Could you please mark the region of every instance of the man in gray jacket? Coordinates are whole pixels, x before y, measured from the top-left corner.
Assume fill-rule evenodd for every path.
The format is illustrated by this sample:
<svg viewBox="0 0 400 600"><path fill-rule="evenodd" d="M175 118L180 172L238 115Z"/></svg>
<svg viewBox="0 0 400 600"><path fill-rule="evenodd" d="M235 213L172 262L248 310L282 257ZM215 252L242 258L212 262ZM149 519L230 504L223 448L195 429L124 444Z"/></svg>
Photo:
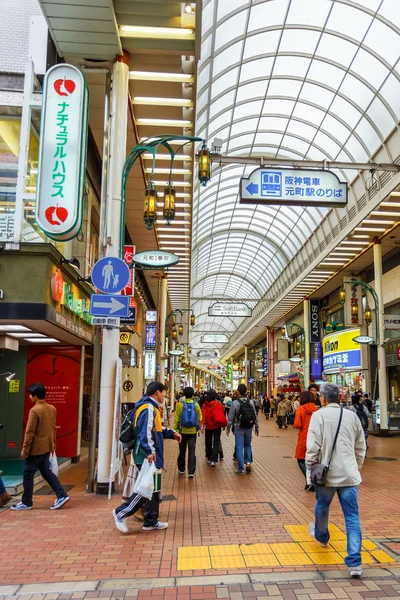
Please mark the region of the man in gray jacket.
<svg viewBox="0 0 400 600"><path fill-rule="evenodd" d="M228 424L226 432L229 437L230 430L234 427L235 443L235 449L237 464L236 474L239 475L251 474L252 453L251 446L253 427L257 436L259 433L259 425L254 402L246 397L247 388L243 383L238 386L238 397L234 399L230 408L228 419Z"/></svg>
<svg viewBox="0 0 400 600"><path fill-rule="evenodd" d="M339 389L337 385L328 383L323 383L320 389L320 397L323 408L313 414L310 423L307 440L306 465L309 470L315 462L328 466L342 410L342 419L325 486L316 486L315 524L309 524L309 533L323 546L328 546L330 534L328 528L330 505L336 492L337 492L346 523L347 543L347 556L344 561L349 568L350 576L357 577L362 575L361 554L362 538L358 508L358 486L362 480L359 472L362 466L365 455L365 441L363 429L359 418L351 411L341 409L339 402Z"/></svg>

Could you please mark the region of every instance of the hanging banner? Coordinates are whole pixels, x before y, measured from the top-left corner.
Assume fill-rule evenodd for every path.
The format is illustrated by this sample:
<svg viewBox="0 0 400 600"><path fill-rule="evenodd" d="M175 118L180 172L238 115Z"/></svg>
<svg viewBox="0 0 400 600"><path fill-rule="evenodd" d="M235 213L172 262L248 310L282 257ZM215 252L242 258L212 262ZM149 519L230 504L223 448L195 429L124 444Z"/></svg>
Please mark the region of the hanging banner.
<svg viewBox="0 0 400 600"><path fill-rule="evenodd" d="M157 331L157 327L156 323L147 323L146 326L145 345L145 349L148 350L156 350L156 341L157 337L156 333Z"/></svg>
<svg viewBox="0 0 400 600"><path fill-rule="evenodd" d="M48 237L61 241L70 240L77 236L82 227L84 186L86 173L86 162L88 119L88 92L83 74L77 67L67 64L57 64L46 73L44 84L39 151L36 208L36 221Z"/></svg>
<svg viewBox="0 0 400 600"><path fill-rule="evenodd" d="M263 368L262 374L263 378L266 378L267 377L268 367L268 359L267 348L263 348L262 351L262 370Z"/></svg>
<svg viewBox="0 0 400 600"><path fill-rule="evenodd" d="M133 257L135 253L135 245L125 245L124 250L123 259L129 268L130 274L128 282L125 288L121 291L121 295L132 296L134 295L135 271L135 267L130 267L133 261Z"/></svg>
<svg viewBox="0 0 400 600"><path fill-rule="evenodd" d="M144 376L145 380L153 380L155 379L156 371L156 353L154 352L148 352L146 351L145 357Z"/></svg>
<svg viewBox="0 0 400 600"><path fill-rule="evenodd" d="M310 377L314 380L321 379L322 375L322 346L321 342L312 343L310 345Z"/></svg>
<svg viewBox="0 0 400 600"><path fill-rule="evenodd" d="M310 341L313 343L320 342L320 299L309 299L310 319Z"/></svg>
<svg viewBox="0 0 400 600"><path fill-rule="evenodd" d="M208 307L208 316L219 316L242 317L252 317L252 309L244 303L228 303L218 302Z"/></svg>

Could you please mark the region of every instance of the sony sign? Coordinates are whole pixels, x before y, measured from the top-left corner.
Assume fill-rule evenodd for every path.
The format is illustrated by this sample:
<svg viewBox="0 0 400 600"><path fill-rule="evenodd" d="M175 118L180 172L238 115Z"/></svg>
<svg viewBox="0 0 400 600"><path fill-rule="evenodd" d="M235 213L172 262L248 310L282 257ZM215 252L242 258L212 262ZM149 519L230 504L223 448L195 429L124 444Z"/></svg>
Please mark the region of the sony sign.
<svg viewBox="0 0 400 600"><path fill-rule="evenodd" d="M310 343L316 343L320 341L320 299L309 299L310 315Z"/></svg>

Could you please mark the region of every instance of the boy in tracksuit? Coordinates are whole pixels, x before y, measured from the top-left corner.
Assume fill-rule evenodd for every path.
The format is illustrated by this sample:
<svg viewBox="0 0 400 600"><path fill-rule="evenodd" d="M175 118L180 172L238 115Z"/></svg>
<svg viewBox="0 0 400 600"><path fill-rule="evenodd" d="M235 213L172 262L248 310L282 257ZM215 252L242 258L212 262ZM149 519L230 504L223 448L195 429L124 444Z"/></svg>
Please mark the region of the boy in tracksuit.
<svg viewBox="0 0 400 600"><path fill-rule="evenodd" d="M188 449L188 476L191 480L194 476L196 468L196 456L195 452L196 448L197 434L201 427L202 419L202 412L200 406L193 398L194 390L192 387L186 387L183 392L184 396L176 406L174 426L175 430L179 430L182 436L182 440L180 443L180 452L177 461L178 470L180 474L185 474L186 450L186 446ZM185 416L189 410L194 424L185 424Z"/></svg>
<svg viewBox="0 0 400 600"><path fill-rule="evenodd" d="M163 427L159 408L164 404L166 388L161 382L152 382L147 388L145 396L135 406L135 423L137 434L137 440L134 451L134 461L139 470L146 459L150 463L155 462L156 469L162 469L164 462L164 439L174 439L180 443L181 435L173 430ZM116 526L122 533L128 533L128 527L126 523L126 518L132 515L144 505L144 520L143 531L167 529L168 523L159 522L159 507L160 499L159 492L154 492L151 501L135 492L129 499L113 511Z"/></svg>

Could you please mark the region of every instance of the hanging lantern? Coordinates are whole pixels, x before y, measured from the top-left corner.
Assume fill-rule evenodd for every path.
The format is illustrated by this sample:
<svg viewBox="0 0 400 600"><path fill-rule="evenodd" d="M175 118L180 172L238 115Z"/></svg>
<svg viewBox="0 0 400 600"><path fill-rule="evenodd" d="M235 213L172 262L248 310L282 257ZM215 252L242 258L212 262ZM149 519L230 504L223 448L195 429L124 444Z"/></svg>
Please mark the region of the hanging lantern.
<svg viewBox="0 0 400 600"><path fill-rule="evenodd" d="M364 312L366 324L369 325L372 323L372 313L371 308L367 305Z"/></svg>
<svg viewBox="0 0 400 600"><path fill-rule="evenodd" d="M146 225L147 229L151 230L153 228L153 224L156 222L157 216L156 210L157 204L157 191L152 181L149 181L148 187L145 191L144 202L144 221Z"/></svg>
<svg viewBox="0 0 400 600"><path fill-rule="evenodd" d="M179 336L182 336L183 334L183 327L184 326L180 325L178 327L178 332Z"/></svg>
<svg viewBox="0 0 400 600"><path fill-rule="evenodd" d="M296 348L297 352L300 351L301 347L301 343L298 339L296 342Z"/></svg>
<svg viewBox="0 0 400 600"><path fill-rule="evenodd" d="M188 354L191 354L192 352L192 348L190 345L188 348Z"/></svg>
<svg viewBox="0 0 400 600"><path fill-rule="evenodd" d="M281 331L283 339L285 336L286 338L286 328L284 327L282 327Z"/></svg>
<svg viewBox="0 0 400 600"><path fill-rule="evenodd" d="M206 145L205 140L201 149L198 155L198 178L201 184L204 186L207 184L211 177L211 155Z"/></svg>
<svg viewBox="0 0 400 600"><path fill-rule="evenodd" d="M341 304L344 305L346 300L346 293L344 287L342 287L339 294Z"/></svg>
<svg viewBox="0 0 400 600"><path fill-rule="evenodd" d="M352 324L358 324L359 320L358 303L358 302L357 298L352 298L351 301L351 318Z"/></svg>
<svg viewBox="0 0 400 600"><path fill-rule="evenodd" d="M193 314L191 314L190 321L190 325L193 326L195 325L195 315Z"/></svg>
<svg viewBox="0 0 400 600"><path fill-rule="evenodd" d="M170 181L164 189L164 202L163 217L166 221L168 226L175 218L175 197L176 193L175 188Z"/></svg>
<svg viewBox="0 0 400 600"><path fill-rule="evenodd" d="M172 340L176 340L177 338L178 333L177 332L176 326L174 324L172 331Z"/></svg>

